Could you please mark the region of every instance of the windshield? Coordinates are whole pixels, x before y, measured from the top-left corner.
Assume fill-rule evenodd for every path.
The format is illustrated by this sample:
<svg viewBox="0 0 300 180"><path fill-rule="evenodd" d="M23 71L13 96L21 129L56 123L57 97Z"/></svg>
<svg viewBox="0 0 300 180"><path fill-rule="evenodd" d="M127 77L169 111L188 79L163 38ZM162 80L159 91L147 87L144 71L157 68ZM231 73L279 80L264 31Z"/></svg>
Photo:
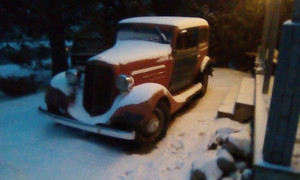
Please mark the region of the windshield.
<svg viewBox="0 0 300 180"><path fill-rule="evenodd" d="M161 43L170 43L172 38L173 28L171 27L166 27L152 26L144 24L122 24L124 25L120 25L117 37L118 40L141 40L154 42Z"/></svg>

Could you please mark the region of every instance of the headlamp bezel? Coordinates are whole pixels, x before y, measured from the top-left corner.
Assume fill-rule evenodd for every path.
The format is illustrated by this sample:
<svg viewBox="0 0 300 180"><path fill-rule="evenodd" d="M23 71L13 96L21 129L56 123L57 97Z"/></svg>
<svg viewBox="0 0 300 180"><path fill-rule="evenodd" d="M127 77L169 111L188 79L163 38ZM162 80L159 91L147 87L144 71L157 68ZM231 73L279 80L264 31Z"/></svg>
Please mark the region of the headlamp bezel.
<svg viewBox="0 0 300 180"><path fill-rule="evenodd" d="M66 71L65 74L67 81L70 85L74 85L78 84L79 81L81 77L81 72L77 69L70 69Z"/></svg>
<svg viewBox="0 0 300 180"><path fill-rule="evenodd" d="M134 79L130 76L123 74L122 74L118 76L117 77L115 81L116 86L122 93L127 92L133 87L134 83Z"/></svg>

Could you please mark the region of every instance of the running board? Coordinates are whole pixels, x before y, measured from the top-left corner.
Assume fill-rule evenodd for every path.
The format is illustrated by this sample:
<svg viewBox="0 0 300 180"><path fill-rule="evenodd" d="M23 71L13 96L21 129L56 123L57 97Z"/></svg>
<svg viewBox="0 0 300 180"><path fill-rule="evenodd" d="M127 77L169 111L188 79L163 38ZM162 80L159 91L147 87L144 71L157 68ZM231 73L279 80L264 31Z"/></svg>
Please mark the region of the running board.
<svg viewBox="0 0 300 180"><path fill-rule="evenodd" d="M190 98L194 96L195 96L196 93L200 91L202 87L202 82L201 84L200 82L188 88L181 92L177 95L173 96L174 100L179 103L183 103L187 101Z"/></svg>

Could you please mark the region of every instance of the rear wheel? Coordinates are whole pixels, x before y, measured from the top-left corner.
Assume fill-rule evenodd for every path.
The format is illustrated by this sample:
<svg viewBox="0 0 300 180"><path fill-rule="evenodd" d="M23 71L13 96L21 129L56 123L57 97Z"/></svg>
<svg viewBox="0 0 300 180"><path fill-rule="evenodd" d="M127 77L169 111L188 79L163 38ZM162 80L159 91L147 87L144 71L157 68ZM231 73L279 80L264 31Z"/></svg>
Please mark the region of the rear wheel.
<svg viewBox="0 0 300 180"><path fill-rule="evenodd" d="M165 136L169 119L170 119L169 109L165 102L162 102L162 101L157 104L152 113L150 117L147 121L140 124L136 131L136 140L139 144L154 143L158 142L159 141Z"/></svg>

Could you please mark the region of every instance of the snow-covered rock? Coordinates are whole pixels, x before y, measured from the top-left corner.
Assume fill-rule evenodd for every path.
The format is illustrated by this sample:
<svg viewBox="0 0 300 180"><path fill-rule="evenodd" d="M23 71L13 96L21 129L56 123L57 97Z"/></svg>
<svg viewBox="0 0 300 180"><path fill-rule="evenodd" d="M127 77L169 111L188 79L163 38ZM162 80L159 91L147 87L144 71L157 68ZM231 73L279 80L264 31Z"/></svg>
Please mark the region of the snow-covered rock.
<svg viewBox="0 0 300 180"><path fill-rule="evenodd" d="M235 133L229 135L225 141L225 142L223 145L224 148L228 150L231 154L244 157L249 157L251 153L251 137L248 131L243 131Z"/></svg>
<svg viewBox="0 0 300 180"><path fill-rule="evenodd" d="M253 170L251 169L245 169L242 174L242 180L252 180L253 178Z"/></svg>
<svg viewBox="0 0 300 180"><path fill-rule="evenodd" d="M211 135L208 145L207 144L208 150L213 150L217 149L218 145L218 143L215 135Z"/></svg>
<svg viewBox="0 0 300 180"><path fill-rule="evenodd" d="M228 136L230 134L234 133L239 132L239 130L233 127L224 127L226 128L221 128L216 131L216 139L219 144L222 145L225 140Z"/></svg>
<svg viewBox="0 0 300 180"><path fill-rule="evenodd" d="M228 172L232 172L236 170L237 169L236 166L235 161L231 154L225 149L222 149L218 151L217 156L218 156L217 160L217 164L220 169L224 172L226 173Z"/></svg>
<svg viewBox="0 0 300 180"><path fill-rule="evenodd" d="M206 180L207 179L205 173L198 169L194 170L191 172L191 175L190 180Z"/></svg>
<svg viewBox="0 0 300 180"><path fill-rule="evenodd" d="M240 172L238 171L236 171L231 173L230 172L229 176L231 179L236 180L241 180L242 176Z"/></svg>
<svg viewBox="0 0 300 180"><path fill-rule="evenodd" d="M200 177L202 178L203 174L204 174L207 180L213 180L221 178L222 174L223 174L222 170L218 167L217 162L217 160L216 151L210 151L203 154L203 155L198 157L192 164L192 170L191 179L199 176Z"/></svg>
<svg viewBox="0 0 300 180"><path fill-rule="evenodd" d="M235 161L234 157L243 158L248 161L251 154L251 129L249 124L242 124L238 122L231 120L227 118L219 118L221 119L216 119L217 123L215 127L215 134L212 134L208 143L208 150L213 150L218 149L216 154L217 158L216 161L217 165L222 171L226 176L221 179L233 179L238 180L243 178L241 172L249 166L245 161L236 162ZM199 175L202 171L205 175L205 171L201 170L195 172L195 176Z"/></svg>
<svg viewBox="0 0 300 180"><path fill-rule="evenodd" d="M248 164L246 162L242 161L241 162L237 162L236 164L237 170L238 168L241 172L248 167Z"/></svg>

